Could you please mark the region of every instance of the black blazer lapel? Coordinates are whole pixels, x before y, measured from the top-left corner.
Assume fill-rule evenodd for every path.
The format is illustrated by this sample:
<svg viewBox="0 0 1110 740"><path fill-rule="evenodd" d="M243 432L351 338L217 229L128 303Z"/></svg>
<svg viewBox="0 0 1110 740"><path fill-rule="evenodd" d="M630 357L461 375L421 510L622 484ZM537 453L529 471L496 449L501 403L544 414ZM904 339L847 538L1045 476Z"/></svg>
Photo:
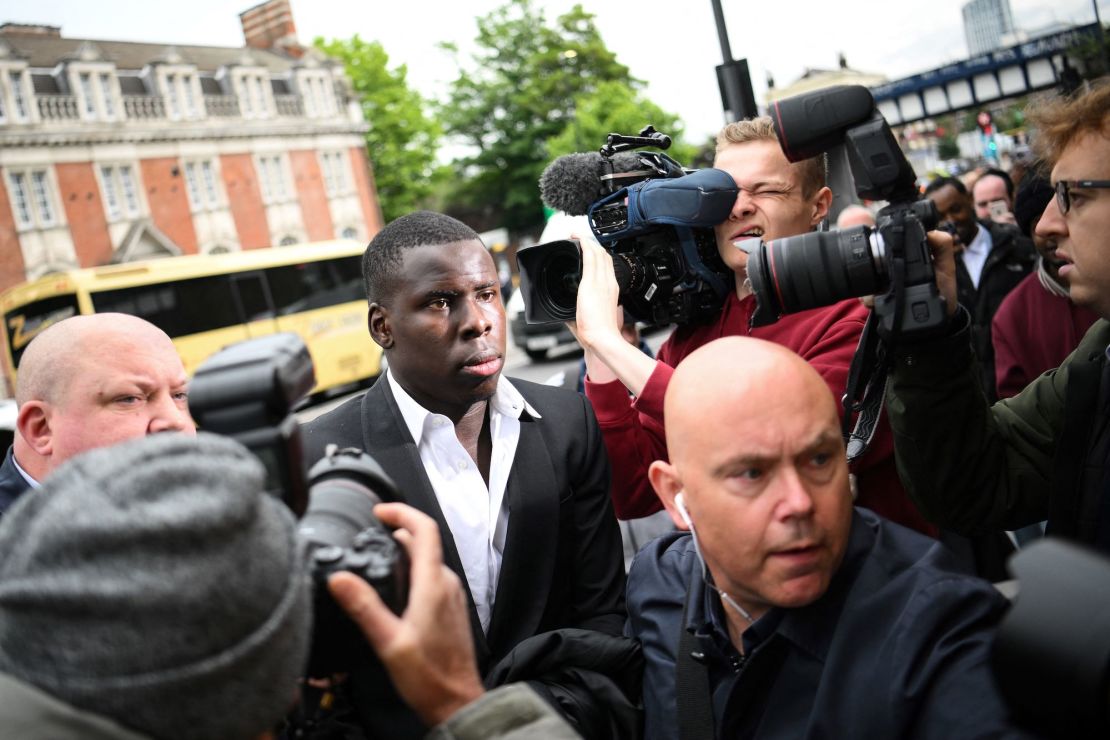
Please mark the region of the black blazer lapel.
<svg viewBox="0 0 1110 740"><path fill-rule="evenodd" d="M374 384L363 397L361 415L365 448L383 468L396 485L403 501L434 518L439 526L445 563L459 576L467 596L478 661L483 673L490 654L486 638L483 633L453 537L425 471L417 449L387 381L383 378Z"/></svg>
<svg viewBox="0 0 1110 740"><path fill-rule="evenodd" d="M509 510L509 524L489 632L488 643L494 655L502 656L523 640L536 634L550 597L560 526L558 479L538 422L525 413L521 418L520 435L505 494Z"/></svg>

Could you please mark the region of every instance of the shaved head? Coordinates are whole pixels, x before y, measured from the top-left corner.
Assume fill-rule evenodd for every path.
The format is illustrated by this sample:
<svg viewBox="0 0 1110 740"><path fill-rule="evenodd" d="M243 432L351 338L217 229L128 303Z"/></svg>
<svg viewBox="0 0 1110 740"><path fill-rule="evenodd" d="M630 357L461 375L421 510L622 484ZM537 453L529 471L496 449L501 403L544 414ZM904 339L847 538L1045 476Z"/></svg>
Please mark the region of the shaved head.
<svg viewBox="0 0 1110 740"><path fill-rule="evenodd" d="M93 356L89 349L103 347L105 343L132 342L172 348L172 341L163 331L147 321L132 315L116 313L103 313L70 317L47 328L28 345L21 358L16 381L16 402L21 406L29 400L41 400L56 404L63 402L69 382Z"/></svg>
<svg viewBox="0 0 1110 740"><path fill-rule="evenodd" d="M16 397L19 408L13 451L17 464L37 482L62 462L89 449L106 446L156 432L173 431L196 434L188 409L187 378L183 364L170 338L161 329L140 318L126 314L108 313L70 317L44 330L26 347L17 370Z"/></svg>
<svg viewBox="0 0 1110 740"><path fill-rule="evenodd" d="M670 460L653 462L648 477L678 527L692 529L700 542L700 552L716 584L756 619L770 607L801 607L822 597L843 557L851 524L851 497L848 470L835 400L824 380L807 362L783 346L747 337L729 337L706 344L683 360L670 380L665 397L665 429ZM726 610L732 636L739 635L748 623L732 610Z"/></svg>
<svg viewBox="0 0 1110 740"><path fill-rule="evenodd" d="M677 368L667 388L665 399L665 431L670 458L677 464L709 427L728 434L740 415L769 407L779 407L789 400L792 407L810 404L834 422L838 419L836 403L824 380L804 359L780 345L749 337L729 337L710 342L689 355Z"/></svg>

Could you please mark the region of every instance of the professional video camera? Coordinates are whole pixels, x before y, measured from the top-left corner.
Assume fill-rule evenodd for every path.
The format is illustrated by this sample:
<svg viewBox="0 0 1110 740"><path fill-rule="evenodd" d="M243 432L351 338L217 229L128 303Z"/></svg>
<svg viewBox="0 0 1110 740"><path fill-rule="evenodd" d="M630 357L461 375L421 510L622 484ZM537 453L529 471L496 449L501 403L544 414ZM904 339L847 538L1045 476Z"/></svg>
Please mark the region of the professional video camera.
<svg viewBox="0 0 1110 740"><path fill-rule="evenodd" d="M547 167L540 179L541 194L546 205L573 215L588 215L591 229L600 243L612 255L621 303L631 318L657 324L698 322L715 317L733 283L732 274L719 257L713 227L728 218L738 192L732 177L720 170L706 169L689 174L667 154L629 151L643 147L669 148L671 139L648 126L637 136L610 134L598 153L578 153L558 158ZM574 319L582 263L579 245L571 239L535 245L517 253L527 323L544 323Z"/></svg>
<svg viewBox="0 0 1110 740"><path fill-rule="evenodd" d="M767 242L753 239L740 244L749 255L747 271L758 306L752 318L753 327L772 323L785 314L830 304L848 298L876 294L874 313L878 318L878 332L885 341L893 342L903 335L923 336L945 327L945 303L935 284L931 255L925 233L937 225L937 213L931 201L920 200L915 175L867 88L860 86L838 86L774 102L771 114L782 150L789 160L796 163L844 143L859 197L889 202L878 214L875 230L865 226L836 231L814 232Z"/></svg>
<svg viewBox="0 0 1110 740"><path fill-rule="evenodd" d="M324 458L313 465L306 478L297 421L291 410L316 384L312 362L304 342L295 334L283 333L237 343L215 354L198 369L190 386L190 412L200 428L236 439L261 459L267 471L268 492L282 499L299 518L298 533L310 550L314 598L313 638L307 676L324 676L347 671L354 665L372 660L372 652L358 629L332 599L326 585L328 576L341 570L355 573L371 584L394 613L401 614L408 599L408 555L371 511L380 501L400 500L393 482L373 459L359 450L329 448Z"/></svg>

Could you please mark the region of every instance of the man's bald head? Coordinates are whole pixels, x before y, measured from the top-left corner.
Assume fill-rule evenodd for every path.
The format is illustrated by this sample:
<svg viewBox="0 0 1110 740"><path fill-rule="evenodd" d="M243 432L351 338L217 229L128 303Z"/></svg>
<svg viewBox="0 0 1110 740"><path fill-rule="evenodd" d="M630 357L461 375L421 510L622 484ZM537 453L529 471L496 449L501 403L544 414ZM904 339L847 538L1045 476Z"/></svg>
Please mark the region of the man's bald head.
<svg viewBox="0 0 1110 740"><path fill-rule="evenodd" d="M16 460L27 473L39 481L56 466L80 452L161 431L177 431L194 434L195 428L188 411L187 380L183 364L170 338L153 324L132 315L107 313L68 318L43 331L25 349L17 373L16 396L19 407L16 436L13 445Z"/></svg>
<svg viewBox="0 0 1110 740"><path fill-rule="evenodd" d="M695 430L705 430L707 424L724 431L733 427L740 417L793 402L796 407L800 399L813 404L828 419L837 420L836 402L821 376L799 356L780 345L749 337L728 337L711 342L692 353L678 366L667 388L665 399L666 438L670 459L677 462L696 439Z"/></svg>
<svg viewBox="0 0 1110 740"><path fill-rule="evenodd" d="M161 329L136 316L117 313L104 313L70 317L51 326L35 337L23 353L17 372L16 401L21 406L32 399L58 403L62 401L70 380L91 359L90 348L102 347L105 342L114 343L120 341L148 343L153 346L172 347L172 341Z"/></svg>
<svg viewBox="0 0 1110 740"><path fill-rule="evenodd" d="M781 346L753 338L733 337L712 341L684 359L669 382L665 400L665 428L670 461L655 461L648 472L651 483L678 527L692 529L697 536L701 554L716 584L755 618L773 606L797 608L822 597L843 557L851 524L851 498L848 471L835 401L823 378L801 358ZM730 621L740 618L727 609Z"/></svg>

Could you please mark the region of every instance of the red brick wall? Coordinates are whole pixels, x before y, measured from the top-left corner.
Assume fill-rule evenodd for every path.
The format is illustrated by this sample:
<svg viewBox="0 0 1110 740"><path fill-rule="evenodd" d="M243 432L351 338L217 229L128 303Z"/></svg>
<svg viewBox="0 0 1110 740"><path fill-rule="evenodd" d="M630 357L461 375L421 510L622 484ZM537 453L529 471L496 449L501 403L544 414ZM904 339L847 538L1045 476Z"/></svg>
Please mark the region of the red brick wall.
<svg viewBox="0 0 1110 740"><path fill-rule="evenodd" d="M0 291L4 290L25 280L25 264L8 194L6 177L0 177Z"/></svg>
<svg viewBox="0 0 1110 740"><path fill-rule="evenodd" d="M289 153L298 198L307 235L308 241L315 241L335 239L335 232L328 204L328 199L315 150L298 150Z"/></svg>
<svg viewBox="0 0 1110 740"><path fill-rule="evenodd" d="M372 239L383 226L383 218L374 182L372 168L364 148L360 147L354 147L349 150L349 158L353 169L354 179L368 232L367 239Z"/></svg>
<svg viewBox="0 0 1110 740"><path fill-rule="evenodd" d="M187 195L184 171L178 159L174 158L141 159L140 166L143 183L154 224L186 254L198 252L197 238Z"/></svg>
<svg viewBox="0 0 1110 740"><path fill-rule="evenodd" d="M87 162L55 164L59 192L66 214L78 263L82 267L98 266L109 263L113 250L102 200L92 163Z"/></svg>
<svg viewBox="0 0 1110 740"><path fill-rule="evenodd" d="M220 161L223 181L229 202L230 211L234 221L242 249L262 248L271 246L269 229L259 184L252 157L248 154L236 154L232 155L221 155Z"/></svg>

